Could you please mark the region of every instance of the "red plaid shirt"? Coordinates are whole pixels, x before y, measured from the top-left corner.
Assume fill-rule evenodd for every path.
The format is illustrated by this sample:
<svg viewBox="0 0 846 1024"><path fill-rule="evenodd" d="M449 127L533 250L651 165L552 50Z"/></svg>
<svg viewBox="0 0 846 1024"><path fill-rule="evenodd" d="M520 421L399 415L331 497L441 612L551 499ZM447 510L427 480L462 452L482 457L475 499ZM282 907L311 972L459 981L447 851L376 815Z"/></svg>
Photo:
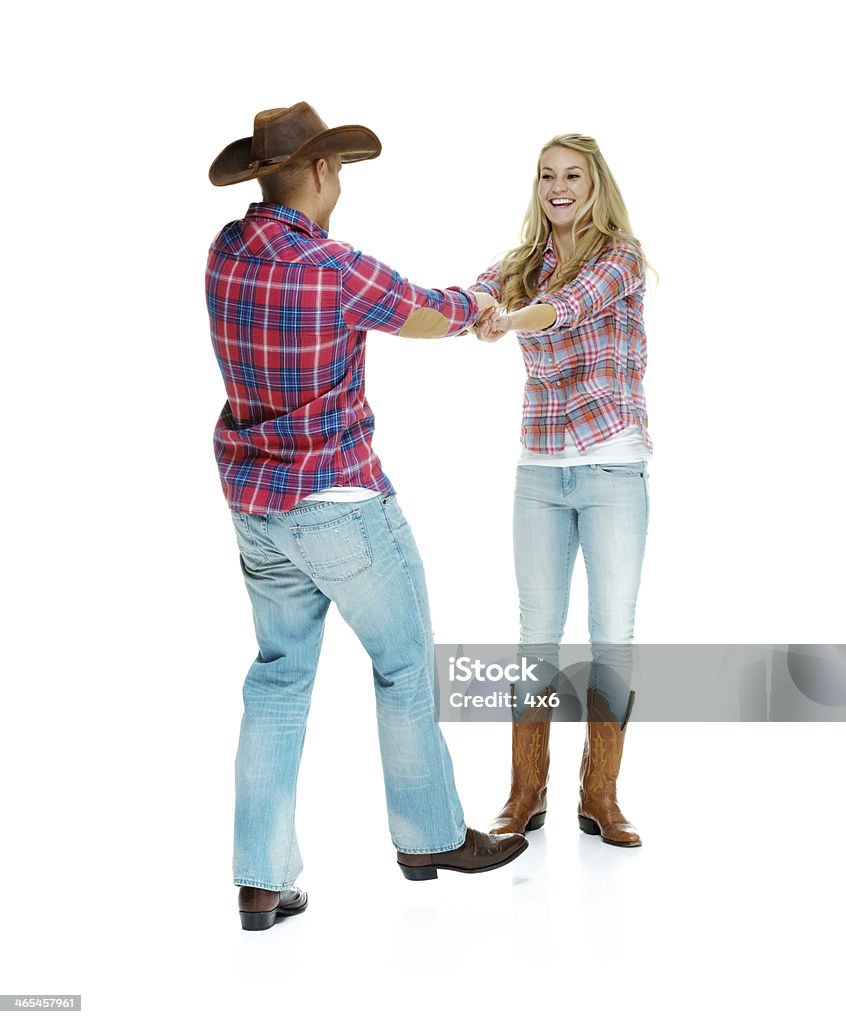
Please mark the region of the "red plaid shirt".
<svg viewBox="0 0 846 1024"><path fill-rule="evenodd" d="M251 203L245 218L227 225L212 243L207 264L206 290L212 340L228 396L213 434L215 451L225 496L232 510L252 513L285 512L311 493L333 486L359 486L390 493L393 489L370 445L375 421L364 394L365 331L370 328L397 335L414 308L426 306L439 310L449 323L445 334L457 334L474 321L479 309L475 298L462 289L427 290L411 284L392 269L344 243L329 240L325 231L299 211L275 204Z"/></svg>
<svg viewBox="0 0 846 1024"><path fill-rule="evenodd" d="M558 313L553 325L541 332L517 332L527 373L524 395L521 442L532 451L551 453L564 449L566 427L580 452L599 442L608 440L628 426L639 426L648 451L653 449L648 433L643 380L647 359L643 317L644 277L637 251L630 244L602 251L584 265L574 280L551 294L545 289L558 263L551 234L544 251L536 302L550 303ZM483 273L471 287L500 299L500 272L498 263Z"/></svg>

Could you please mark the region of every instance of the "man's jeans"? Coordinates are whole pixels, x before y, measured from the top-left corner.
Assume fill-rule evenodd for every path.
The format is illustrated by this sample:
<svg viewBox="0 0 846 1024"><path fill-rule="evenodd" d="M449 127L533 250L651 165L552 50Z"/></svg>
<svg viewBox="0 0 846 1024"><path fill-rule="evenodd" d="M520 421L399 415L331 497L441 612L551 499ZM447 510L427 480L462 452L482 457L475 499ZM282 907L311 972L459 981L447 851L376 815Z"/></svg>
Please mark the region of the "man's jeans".
<svg viewBox="0 0 846 1024"><path fill-rule="evenodd" d="M592 652L590 684L604 694L619 720L624 715L631 683L634 619L647 531L649 506L646 462L625 464L560 467L528 465L517 468L514 514L514 548L520 610L521 652L550 661L556 658L567 615L571 579L577 552L581 545L587 572L589 607L589 634Z"/></svg>
<svg viewBox="0 0 846 1024"><path fill-rule="evenodd" d="M244 712L236 761L235 844L233 866L235 883L279 891L291 885L303 868L294 825L297 777L326 614L332 600L363 644L373 663L379 736L391 837L398 850L409 853L439 852L461 846L465 836L464 814L455 788L451 760L435 716L433 643L423 568L412 534L393 494L353 503L305 502L286 513L261 515L233 512L244 577L252 604L259 651L243 687ZM354 766L357 739L353 733L341 758ZM357 685L357 679L336 679L334 685Z"/></svg>

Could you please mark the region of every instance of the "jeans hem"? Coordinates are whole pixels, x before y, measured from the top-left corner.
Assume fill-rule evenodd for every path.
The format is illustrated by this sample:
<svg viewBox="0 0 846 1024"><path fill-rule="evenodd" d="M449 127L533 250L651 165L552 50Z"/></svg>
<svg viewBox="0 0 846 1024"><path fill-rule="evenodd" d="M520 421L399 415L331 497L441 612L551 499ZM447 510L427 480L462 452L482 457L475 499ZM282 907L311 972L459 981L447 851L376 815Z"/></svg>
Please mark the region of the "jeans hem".
<svg viewBox="0 0 846 1024"><path fill-rule="evenodd" d="M234 878L234 884L238 886L245 886L264 889L270 891L282 892L294 886L294 881L280 885L276 883L271 884L256 880L241 878Z"/></svg>
<svg viewBox="0 0 846 1024"><path fill-rule="evenodd" d="M397 846L396 848L399 853L410 854L431 854L451 851L462 845L466 838L467 827L465 824L459 840L449 845L425 848L403 849Z"/></svg>

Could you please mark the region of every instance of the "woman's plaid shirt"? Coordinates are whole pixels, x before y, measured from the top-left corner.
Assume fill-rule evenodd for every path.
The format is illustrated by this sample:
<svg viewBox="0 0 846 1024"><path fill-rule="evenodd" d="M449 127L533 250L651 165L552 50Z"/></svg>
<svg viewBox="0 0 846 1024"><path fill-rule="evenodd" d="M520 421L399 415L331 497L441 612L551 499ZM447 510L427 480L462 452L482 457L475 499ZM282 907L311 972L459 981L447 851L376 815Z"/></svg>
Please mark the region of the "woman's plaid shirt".
<svg viewBox="0 0 846 1024"><path fill-rule="evenodd" d="M371 328L396 335L415 308L426 306L439 310L449 323L444 334L457 334L474 321L479 308L475 298L462 289L427 290L411 284L392 269L343 243L328 239L326 232L301 212L273 203L251 203L245 218L227 225L212 243L207 264L206 291L213 344L228 395L214 433L215 452L225 496L232 510L253 513L285 512L309 494L333 486L361 486L388 493L393 489L370 445L375 421L364 394L365 332Z"/></svg>
<svg viewBox="0 0 846 1024"><path fill-rule="evenodd" d="M584 265L574 280L553 293L546 289L558 263L551 234L545 247L537 297L532 301L552 304L557 314L554 325L540 333L517 333L526 369L521 440L525 447L538 452L553 453L564 449L565 427L580 451L609 439L630 425L640 426L645 445L651 451L643 383L647 357L643 318L644 277L640 255L630 243L602 251ZM484 272L470 288L500 297L500 271L498 263Z"/></svg>

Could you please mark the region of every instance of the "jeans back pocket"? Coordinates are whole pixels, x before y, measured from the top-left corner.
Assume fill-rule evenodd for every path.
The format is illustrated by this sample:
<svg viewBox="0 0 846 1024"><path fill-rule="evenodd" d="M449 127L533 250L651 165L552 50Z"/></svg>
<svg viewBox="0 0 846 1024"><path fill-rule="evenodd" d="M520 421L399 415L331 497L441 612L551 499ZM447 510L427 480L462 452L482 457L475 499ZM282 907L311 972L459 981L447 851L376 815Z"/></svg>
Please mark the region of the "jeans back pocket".
<svg viewBox="0 0 846 1024"><path fill-rule="evenodd" d="M312 525L297 525L291 527L291 533L313 580L343 581L359 574L372 565L372 553L365 525L359 509L355 510L329 522Z"/></svg>

